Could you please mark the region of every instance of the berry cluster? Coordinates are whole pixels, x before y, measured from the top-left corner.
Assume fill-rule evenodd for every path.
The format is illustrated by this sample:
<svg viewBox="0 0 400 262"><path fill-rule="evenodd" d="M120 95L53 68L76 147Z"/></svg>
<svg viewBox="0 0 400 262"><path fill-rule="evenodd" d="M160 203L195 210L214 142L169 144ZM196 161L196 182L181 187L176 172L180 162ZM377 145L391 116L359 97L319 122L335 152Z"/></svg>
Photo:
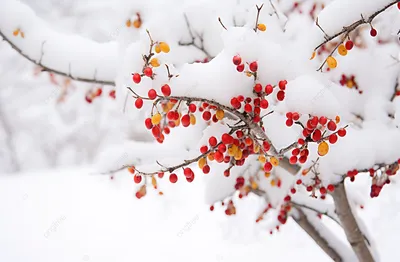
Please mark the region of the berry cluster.
<svg viewBox="0 0 400 262"><path fill-rule="evenodd" d="M86 93L85 98L86 102L88 103L92 103L94 99L101 96L102 92L102 88L98 88L94 90L90 90Z"/></svg>
<svg viewBox="0 0 400 262"><path fill-rule="evenodd" d="M340 81L339 80L340 85L345 86L351 89L354 88L361 94L363 93L362 90L359 90L358 85L355 79L355 76L353 75L348 76L344 74L342 74Z"/></svg>

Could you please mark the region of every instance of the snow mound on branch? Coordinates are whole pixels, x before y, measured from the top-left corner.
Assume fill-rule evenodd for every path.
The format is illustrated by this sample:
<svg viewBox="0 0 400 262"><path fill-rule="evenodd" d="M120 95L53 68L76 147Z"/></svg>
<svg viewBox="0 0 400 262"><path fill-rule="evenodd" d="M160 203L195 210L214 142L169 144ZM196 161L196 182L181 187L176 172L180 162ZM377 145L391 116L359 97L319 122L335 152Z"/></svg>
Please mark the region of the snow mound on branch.
<svg viewBox="0 0 400 262"><path fill-rule="evenodd" d="M116 42L102 43L95 42L77 35L69 35L58 32L45 23L42 19L38 18L32 10L26 5L18 1L12 0L5 0L1 2L0 15L0 30L6 38L11 39L17 48L21 49L25 55L38 62L40 62L45 66L55 70L68 73L74 77L78 78L95 79L105 81L113 81L116 75L116 65L118 57ZM24 39L20 36L13 36L13 30L20 29L24 34Z"/></svg>
<svg viewBox="0 0 400 262"><path fill-rule="evenodd" d="M296 112L300 112L304 114L309 114L319 116L326 116L330 118L335 118L336 115L340 115L340 104L330 90L330 88L336 84L331 82L326 86L315 78L309 75L305 75L299 77L292 81L289 81L287 85L287 89L285 101L289 111Z"/></svg>

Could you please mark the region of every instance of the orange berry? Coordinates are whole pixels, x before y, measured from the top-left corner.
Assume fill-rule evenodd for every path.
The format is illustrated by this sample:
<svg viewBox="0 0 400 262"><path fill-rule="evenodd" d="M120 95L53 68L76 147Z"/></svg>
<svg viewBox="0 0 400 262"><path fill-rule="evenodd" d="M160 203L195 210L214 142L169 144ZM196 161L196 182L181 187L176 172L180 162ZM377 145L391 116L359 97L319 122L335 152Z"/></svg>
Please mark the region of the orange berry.
<svg viewBox="0 0 400 262"><path fill-rule="evenodd" d="M132 26L130 25L132 24L130 19L129 18L126 22L126 26L128 27Z"/></svg>
<svg viewBox="0 0 400 262"><path fill-rule="evenodd" d="M337 62L335 58L331 56L329 56L326 60L327 64L330 69L333 69L337 67Z"/></svg>
<svg viewBox="0 0 400 262"><path fill-rule="evenodd" d="M161 121L162 117L160 113L156 113L158 114L153 115L151 119L152 124L154 125L158 125Z"/></svg>
<svg viewBox="0 0 400 262"><path fill-rule="evenodd" d="M141 20L137 19L133 22L133 26L136 28L140 28L142 23Z"/></svg>
<svg viewBox="0 0 400 262"><path fill-rule="evenodd" d="M338 53L342 56L346 56L348 51L345 46L346 45L342 44L340 45L339 45L338 49Z"/></svg>
<svg viewBox="0 0 400 262"><path fill-rule="evenodd" d="M329 149L329 147L328 143L327 143L325 141L321 142L318 146L318 153L320 156L324 156L328 153Z"/></svg>
<svg viewBox="0 0 400 262"><path fill-rule="evenodd" d="M159 44L160 48L161 51L165 53L168 53L170 50L170 48L168 44L164 42L160 42Z"/></svg>
<svg viewBox="0 0 400 262"><path fill-rule="evenodd" d="M266 31L266 25L261 23L262 24L258 24L257 26L258 30L262 31Z"/></svg>

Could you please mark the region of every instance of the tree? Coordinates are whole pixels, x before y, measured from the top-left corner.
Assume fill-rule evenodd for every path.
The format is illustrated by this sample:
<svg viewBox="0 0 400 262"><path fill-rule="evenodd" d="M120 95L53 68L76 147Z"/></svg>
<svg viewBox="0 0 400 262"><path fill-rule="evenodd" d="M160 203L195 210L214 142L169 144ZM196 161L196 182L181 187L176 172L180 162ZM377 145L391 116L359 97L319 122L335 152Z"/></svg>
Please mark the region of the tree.
<svg viewBox="0 0 400 262"><path fill-rule="evenodd" d="M371 197L376 197L399 168L399 156L397 150L400 140L397 124L397 103L399 71L397 33L392 21L398 21L399 1L382 0L366 3L362 1L267 1L261 4L254 1L234 4L227 1L207 6L184 3L173 11L168 3L156 3L143 6L137 3L131 8L127 2L124 8L130 12L119 35L119 42L99 43L79 37L68 36L52 30L26 6L15 1L8 0L0 12L0 34L17 52L47 71L66 76L74 80L105 85L116 85L117 100L137 121L144 120L145 126L159 143L163 143L175 132L182 134L182 129L196 137L202 132L198 148L183 156L186 160L179 162L163 159L152 165L130 163L110 172L128 170L139 187L136 195L139 199L146 195L148 186L152 186L161 194L159 183L165 175L172 184L185 178L190 183L195 179L196 165L209 179L211 211L221 203L227 215L236 215L235 202L253 193L265 199L265 208L256 222L271 214L276 215L270 231L278 230L291 216L334 261L375 261L372 243L358 218L352 194L346 189L349 182L355 181L357 176L369 174L371 178ZM317 219L322 216L328 217L342 227L351 248L344 244ZM90 103L97 95L90 94L85 99ZM143 135L143 128L134 131ZM133 105L139 110L133 111Z"/></svg>

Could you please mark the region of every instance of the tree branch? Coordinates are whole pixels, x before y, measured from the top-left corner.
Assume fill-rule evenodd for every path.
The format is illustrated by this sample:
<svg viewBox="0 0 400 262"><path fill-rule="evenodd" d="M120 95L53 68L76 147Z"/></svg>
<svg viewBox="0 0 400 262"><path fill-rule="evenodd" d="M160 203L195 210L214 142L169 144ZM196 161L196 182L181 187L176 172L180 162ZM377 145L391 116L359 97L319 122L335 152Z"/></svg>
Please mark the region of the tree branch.
<svg viewBox="0 0 400 262"><path fill-rule="evenodd" d="M308 219L306 215L302 210L303 209L296 207L298 208L295 208L298 214L298 216L292 216L296 223L318 244L325 253L331 257L333 261L339 262L343 261L342 257L339 254L334 248L330 246L328 240L323 237L314 226Z"/></svg>
<svg viewBox="0 0 400 262"><path fill-rule="evenodd" d="M345 188L344 181L336 186L335 190L331 193L335 204L336 212L340 220L345 233L348 240L353 250L356 254L360 262L373 262L375 261L371 253L363 235L359 227L353 214L348 200L347 195Z"/></svg>
<svg viewBox="0 0 400 262"><path fill-rule="evenodd" d="M339 32L331 36L326 35L325 41L324 41L315 48L315 51L323 45L329 42L335 38L343 34L349 34L353 31L359 26L365 24L370 24L376 16L383 12L398 2L400 1L396 0L395 0L381 9L372 14L371 16L366 19L362 17L361 19L355 22L349 26L345 27Z"/></svg>

